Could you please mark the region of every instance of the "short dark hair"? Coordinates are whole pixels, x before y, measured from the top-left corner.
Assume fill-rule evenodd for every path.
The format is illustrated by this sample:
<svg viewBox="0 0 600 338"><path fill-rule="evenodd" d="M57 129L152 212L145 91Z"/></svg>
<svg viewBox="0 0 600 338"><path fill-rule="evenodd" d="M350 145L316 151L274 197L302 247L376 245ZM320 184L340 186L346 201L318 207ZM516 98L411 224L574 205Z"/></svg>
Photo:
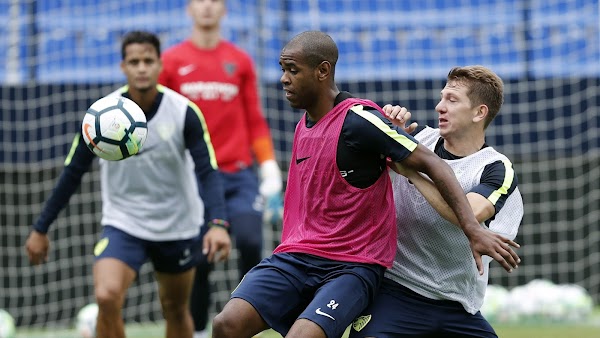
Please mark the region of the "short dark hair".
<svg viewBox="0 0 600 338"><path fill-rule="evenodd" d="M161 54L160 41L157 35L153 33L146 31L132 31L127 33L123 37L121 48L122 59L124 60L126 55L125 51L127 46L131 44L138 43L147 43L153 45L156 51L159 58Z"/></svg>
<svg viewBox="0 0 600 338"><path fill-rule="evenodd" d="M301 48L304 59L310 67L316 67L324 61L329 62L334 70L338 59L338 48L332 37L325 33L320 31L306 31L297 35L290 40L286 46L297 46Z"/></svg>

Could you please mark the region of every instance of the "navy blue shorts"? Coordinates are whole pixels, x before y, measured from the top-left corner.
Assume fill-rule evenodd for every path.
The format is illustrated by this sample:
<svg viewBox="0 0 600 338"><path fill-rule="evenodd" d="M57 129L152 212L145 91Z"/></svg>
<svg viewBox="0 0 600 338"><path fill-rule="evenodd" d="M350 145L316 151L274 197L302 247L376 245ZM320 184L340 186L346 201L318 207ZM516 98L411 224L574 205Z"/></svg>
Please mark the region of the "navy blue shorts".
<svg viewBox="0 0 600 338"><path fill-rule="evenodd" d="M496 333L479 311L474 315L467 312L459 302L445 300L435 300L424 297L384 277L379 293L374 303L370 305L352 325L350 338L369 337L385 338L392 337L418 337L422 338L447 337L476 337L497 338Z"/></svg>
<svg viewBox="0 0 600 338"><path fill-rule="evenodd" d="M138 273L142 265L149 260L152 262L155 271L166 273L178 273L183 272L195 267L201 255L202 242L199 236L195 238L186 240L163 241L159 242L140 239L109 225L103 227L101 238L96 245L94 249L95 260L109 257L117 259L125 263Z"/></svg>
<svg viewBox="0 0 600 338"><path fill-rule="evenodd" d="M232 298L240 298L246 300L254 307L269 326L284 336L298 318L308 319L321 327L330 338L341 337L348 326L374 298L386 268L378 265L334 261L306 254L292 253L280 253L264 259L255 267L249 271L232 294Z"/></svg>

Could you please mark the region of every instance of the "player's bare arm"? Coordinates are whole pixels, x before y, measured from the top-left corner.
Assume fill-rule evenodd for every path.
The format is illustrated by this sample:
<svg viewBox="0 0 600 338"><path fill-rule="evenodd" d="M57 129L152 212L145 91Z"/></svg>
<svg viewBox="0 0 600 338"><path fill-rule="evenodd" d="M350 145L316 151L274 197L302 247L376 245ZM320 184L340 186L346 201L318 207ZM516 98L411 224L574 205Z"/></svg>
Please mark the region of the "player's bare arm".
<svg viewBox="0 0 600 338"><path fill-rule="evenodd" d="M448 165L436 155L420 144L401 164L407 167L424 173L429 176L437 189L445 201L452 209L457 218L461 228L469 240L472 251L480 274L483 274L483 268L482 255L488 255L500 263L509 273L512 269L517 267L520 261L519 257L510 246L518 247L518 244L497 234L482 228L475 217L468 201L462 189L455 178L454 173Z"/></svg>
<svg viewBox="0 0 600 338"><path fill-rule="evenodd" d="M452 223L459 226L458 220L455 214L442 197L432 181L423 175L414 170L408 168L397 162L395 171L404 176L415 186L428 202L443 218ZM481 195L476 193L468 193L466 196L477 220L480 223L484 222L494 215L495 211L493 204L487 199ZM519 247L516 243L512 246Z"/></svg>

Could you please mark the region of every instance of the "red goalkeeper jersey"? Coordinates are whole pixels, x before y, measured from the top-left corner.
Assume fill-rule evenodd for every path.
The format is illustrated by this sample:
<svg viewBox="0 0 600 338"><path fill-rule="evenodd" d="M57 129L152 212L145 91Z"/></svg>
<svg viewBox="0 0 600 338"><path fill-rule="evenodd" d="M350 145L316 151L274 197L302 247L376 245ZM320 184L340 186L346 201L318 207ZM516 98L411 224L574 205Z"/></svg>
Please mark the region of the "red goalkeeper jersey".
<svg viewBox="0 0 600 338"><path fill-rule="evenodd" d="M200 49L191 42L187 40L165 51L162 56L163 68L159 78L160 83L182 94L198 105L205 118L220 170L227 172L235 172L251 165L253 161L253 154L259 163L269 159L274 159L273 147L267 122L262 114L258 97L257 80L253 62L248 54L230 42L222 40L213 50Z"/></svg>

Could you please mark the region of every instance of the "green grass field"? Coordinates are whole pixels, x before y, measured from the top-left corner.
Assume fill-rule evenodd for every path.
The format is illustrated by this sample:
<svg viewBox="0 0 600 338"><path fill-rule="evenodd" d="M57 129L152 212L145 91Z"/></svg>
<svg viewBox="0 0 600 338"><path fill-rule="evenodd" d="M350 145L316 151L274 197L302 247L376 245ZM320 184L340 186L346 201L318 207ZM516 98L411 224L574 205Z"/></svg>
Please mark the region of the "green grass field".
<svg viewBox="0 0 600 338"><path fill-rule="evenodd" d="M572 326L550 324L538 325L495 325L496 330L500 338L600 338L600 323ZM21 329L17 331L16 338L81 338L72 330L27 330ZM127 338L163 338L163 325L159 324L129 325L127 328ZM260 338L281 338L281 336L272 331L266 331L260 335Z"/></svg>

